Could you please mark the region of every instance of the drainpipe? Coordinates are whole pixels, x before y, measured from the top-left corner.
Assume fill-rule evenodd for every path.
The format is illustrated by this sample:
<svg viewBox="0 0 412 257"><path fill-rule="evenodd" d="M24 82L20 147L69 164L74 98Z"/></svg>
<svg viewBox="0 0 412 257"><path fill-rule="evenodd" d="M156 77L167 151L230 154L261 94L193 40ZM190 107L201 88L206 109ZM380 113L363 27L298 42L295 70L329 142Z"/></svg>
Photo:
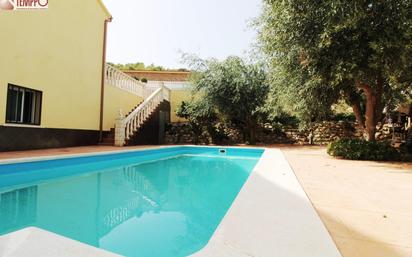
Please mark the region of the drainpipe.
<svg viewBox="0 0 412 257"><path fill-rule="evenodd" d="M99 142L103 142L103 125L104 109L104 105L105 85L105 76L106 56L107 36L107 24L112 21L112 16L104 21L104 33L103 44L102 63L101 82L100 103L100 110L99 131Z"/></svg>

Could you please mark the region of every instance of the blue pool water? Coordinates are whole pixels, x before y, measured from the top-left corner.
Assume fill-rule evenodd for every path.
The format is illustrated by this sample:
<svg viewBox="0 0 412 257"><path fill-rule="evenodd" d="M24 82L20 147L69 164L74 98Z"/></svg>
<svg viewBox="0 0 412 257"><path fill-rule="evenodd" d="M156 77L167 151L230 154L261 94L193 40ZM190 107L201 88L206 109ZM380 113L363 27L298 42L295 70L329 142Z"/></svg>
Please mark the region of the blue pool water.
<svg viewBox="0 0 412 257"><path fill-rule="evenodd" d="M221 153L218 148L186 147L174 147L162 149L131 152L13 164L0 165L0 235L31 226L35 226L104 249L123 255L133 257L160 257L187 256L199 250L206 245L264 151L259 149L226 149L226 153Z"/></svg>

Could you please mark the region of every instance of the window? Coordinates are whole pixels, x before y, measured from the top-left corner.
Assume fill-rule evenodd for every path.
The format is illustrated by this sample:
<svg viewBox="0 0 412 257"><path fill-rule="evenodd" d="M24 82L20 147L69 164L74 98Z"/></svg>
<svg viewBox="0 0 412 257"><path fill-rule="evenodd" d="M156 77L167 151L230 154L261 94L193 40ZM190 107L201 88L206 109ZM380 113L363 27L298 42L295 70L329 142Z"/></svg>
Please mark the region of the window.
<svg viewBox="0 0 412 257"><path fill-rule="evenodd" d="M42 96L42 92L9 84L8 87L7 100L6 119L6 123L12 123L34 125L40 125L41 109Z"/></svg>

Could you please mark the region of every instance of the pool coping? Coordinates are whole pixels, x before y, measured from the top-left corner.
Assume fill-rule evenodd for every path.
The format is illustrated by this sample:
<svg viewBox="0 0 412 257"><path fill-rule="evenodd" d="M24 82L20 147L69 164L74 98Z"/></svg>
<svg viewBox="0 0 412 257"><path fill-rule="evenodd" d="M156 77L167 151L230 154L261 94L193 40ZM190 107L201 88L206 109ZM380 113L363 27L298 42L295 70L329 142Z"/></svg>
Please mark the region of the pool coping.
<svg viewBox="0 0 412 257"><path fill-rule="evenodd" d="M164 146L153 146L142 148L137 148L122 150L113 150L96 152L92 152L71 154L67 154L53 155L33 157L11 158L4 159L0 159L0 165L9 164L23 163L30 162L44 161L60 159L67 159L79 157L85 157L106 155L115 154L125 153L138 152L149 150L166 149L171 148L186 147L191 148L189 147L198 148L222 148L245 149L260 149L265 150L268 148L262 147L253 147L231 146L215 146L193 145L166 145Z"/></svg>
<svg viewBox="0 0 412 257"><path fill-rule="evenodd" d="M156 147L156 146L144 148L138 148L122 150L115 150L96 152L80 153L72 154L50 155L46 156L30 157L17 158L3 159L0 160L0 165L7 164L23 163L36 161L43 161L61 159L67 159L79 157L102 156L100 155L118 154L123 153L138 152L148 150L165 149L169 148L184 147L194 147L194 145L184 145L180 146L160 146Z"/></svg>
<svg viewBox="0 0 412 257"><path fill-rule="evenodd" d="M297 179L292 169L283 154L279 149L256 147L199 146L188 145L180 146L166 146L137 149L118 150L81 154L70 154L0 160L0 165L5 164L71 158L102 155L179 147L233 148L250 149L265 149L264 153L248 179L206 246L191 256L196 257L228 256L235 257L255 256L264 257L341 257L339 251ZM27 237L18 249L29 253L33 256L51 257L50 245L53 245L53 250L65 251L65 256L79 256L79 251L84 256L104 256L120 256L37 228L27 228L0 237L0 254L3 247L16 241L9 238L19 238L28 233L35 236ZM39 242L38 238L48 239Z"/></svg>
<svg viewBox="0 0 412 257"><path fill-rule="evenodd" d="M266 148L261 158L222 221L219 225L206 247L190 257L245 257L249 256L270 257L342 257L330 235L314 208L281 150L277 149Z"/></svg>

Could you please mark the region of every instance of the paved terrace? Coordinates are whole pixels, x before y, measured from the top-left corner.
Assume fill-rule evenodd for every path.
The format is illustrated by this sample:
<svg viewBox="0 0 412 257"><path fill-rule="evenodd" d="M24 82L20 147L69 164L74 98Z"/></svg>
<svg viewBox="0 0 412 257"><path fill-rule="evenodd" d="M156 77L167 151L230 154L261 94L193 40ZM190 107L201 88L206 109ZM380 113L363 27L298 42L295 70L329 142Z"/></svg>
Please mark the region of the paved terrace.
<svg viewBox="0 0 412 257"><path fill-rule="evenodd" d="M299 147L283 146L281 148L314 206L338 247L344 257L412 257L412 163L386 163L337 160L326 155L324 147ZM99 147L81 147L15 152L6 152L0 153L0 159L8 159L96 152L119 150L119 148L98 146Z"/></svg>

